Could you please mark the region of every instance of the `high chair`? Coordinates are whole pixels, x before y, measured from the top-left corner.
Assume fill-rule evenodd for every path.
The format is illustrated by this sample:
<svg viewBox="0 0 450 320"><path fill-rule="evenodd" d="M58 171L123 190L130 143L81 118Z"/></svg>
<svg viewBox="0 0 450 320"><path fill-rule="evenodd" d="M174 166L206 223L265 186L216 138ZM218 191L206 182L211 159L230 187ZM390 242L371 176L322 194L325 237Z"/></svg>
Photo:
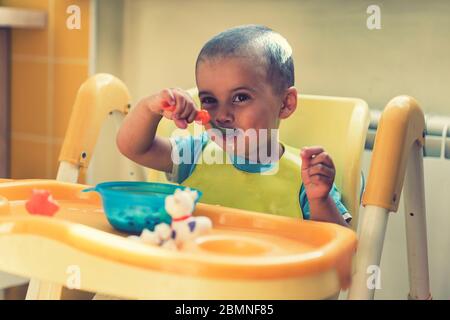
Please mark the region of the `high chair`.
<svg viewBox="0 0 450 320"><path fill-rule="evenodd" d="M61 215L62 219L32 218L26 217L23 209L17 209L21 202L32 187L49 189L58 198L68 201L81 201L79 192L86 186L76 184L81 170L85 170L89 164L102 121L109 112L124 116L130 108L130 99L127 88L121 81L107 74L100 74L90 78L79 90L61 152L57 181L35 181L7 182L0 184L0 255L9 259L0 262L0 270L31 278L27 299L60 299L62 285L67 287L67 266L82 265L80 270L73 268L73 273L81 272L81 280L75 288L90 291L105 293L124 298L213 299L253 298L274 299L318 299L335 297L342 288L348 287L353 253L356 247L355 234L348 229L333 224L304 221L235 209L199 204L195 213L208 216L219 226L238 224L247 228L258 228L264 232L294 235L312 247L310 254L293 255L288 265L285 260L248 260L248 264L234 265L225 259L221 263L204 261L198 257L182 255L175 256L160 249L133 243L116 235L123 236L106 223L104 215L98 214L100 199L96 194L84 195L82 207L88 214L76 219L66 209ZM298 112L281 125L281 141L293 146L322 145L332 156L337 169L336 183L342 193L343 201L353 216L352 229L357 228L361 178L361 158L369 120L367 103L358 99L300 95ZM400 172L387 171L394 176L388 184L396 187L379 193L373 187L384 188L383 181L372 183L375 170L371 172L367 187L369 194L364 197L365 205L384 206L376 199L390 196L389 192L395 190L398 202L407 157L403 152L408 151L417 131L421 129L420 114L414 107L412 112L403 112L403 120L415 115L414 130L407 126L397 129L409 132L402 152L397 152L391 167L378 164L377 169L394 168L400 162ZM368 263L379 263L384 233L372 234L366 223L361 236L360 249L363 257L356 260L356 277L351 290L351 298L373 298L374 288L362 288L368 282L364 276ZM159 129L159 134L170 135L171 125L167 120ZM49 264L45 262L39 249L47 251ZM367 241L378 240L375 250L371 248ZM153 180L163 179L152 171L149 176ZM205 292L191 291L197 287ZM196 90L192 89L190 93L195 97ZM376 148L384 143L376 141ZM280 261L276 268L273 261ZM387 215L387 209L379 212ZM255 248L247 246L251 253ZM18 211L15 218L11 213Z"/></svg>

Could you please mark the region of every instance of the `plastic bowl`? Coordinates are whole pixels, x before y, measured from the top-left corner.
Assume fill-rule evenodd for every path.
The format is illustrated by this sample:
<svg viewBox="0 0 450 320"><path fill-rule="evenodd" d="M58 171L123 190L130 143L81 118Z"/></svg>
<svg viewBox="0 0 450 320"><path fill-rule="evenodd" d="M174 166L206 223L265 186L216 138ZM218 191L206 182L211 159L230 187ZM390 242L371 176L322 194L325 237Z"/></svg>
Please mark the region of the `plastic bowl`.
<svg viewBox="0 0 450 320"><path fill-rule="evenodd" d="M116 230L134 234L140 234L143 229L148 229L153 231L155 226L160 223L171 224L171 218L164 209L166 196L171 195L178 189L185 189L185 187L177 185L161 183L139 182L109 182L101 183L92 188L85 189L83 192L95 191L101 194L103 203L103 207L109 222ZM190 188L198 192L199 196L196 201L201 197L202 193L198 190Z"/></svg>

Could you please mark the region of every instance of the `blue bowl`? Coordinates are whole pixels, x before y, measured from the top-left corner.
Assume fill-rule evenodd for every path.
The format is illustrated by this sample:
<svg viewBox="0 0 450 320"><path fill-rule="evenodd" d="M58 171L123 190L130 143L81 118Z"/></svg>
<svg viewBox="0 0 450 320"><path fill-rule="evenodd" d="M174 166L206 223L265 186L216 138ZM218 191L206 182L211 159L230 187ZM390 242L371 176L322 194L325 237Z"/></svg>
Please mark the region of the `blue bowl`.
<svg viewBox="0 0 450 320"><path fill-rule="evenodd" d="M148 229L153 231L155 226L161 223L171 224L171 218L164 209L166 196L171 195L178 189L185 189L185 187L171 184L143 182L124 182L109 182L101 183L92 188L85 189L83 192L97 191L101 196L105 213L110 224L117 230L134 234L140 234L143 229ZM203 193L198 190L190 188L198 192L199 196L196 203Z"/></svg>

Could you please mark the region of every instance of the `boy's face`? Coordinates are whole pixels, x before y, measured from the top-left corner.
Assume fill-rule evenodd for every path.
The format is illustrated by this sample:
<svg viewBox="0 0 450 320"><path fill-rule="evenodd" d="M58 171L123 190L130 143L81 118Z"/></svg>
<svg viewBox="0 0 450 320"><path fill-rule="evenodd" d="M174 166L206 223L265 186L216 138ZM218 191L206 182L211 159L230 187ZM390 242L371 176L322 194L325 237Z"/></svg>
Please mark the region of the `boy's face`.
<svg viewBox="0 0 450 320"><path fill-rule="evenodd" d="M268 81L264 64L255 62L246 57L233 57L231 58L215 58L201 61L197 67L196 78L201 106L210 113L213 126L221 128L246 130L255 129L258 133L260 129L267 129L270 135L270 129L277 129L279 125L280 111L283 101L282 94L276 94L272 86ZM245 142L247 151L254 149Z"/></svg>

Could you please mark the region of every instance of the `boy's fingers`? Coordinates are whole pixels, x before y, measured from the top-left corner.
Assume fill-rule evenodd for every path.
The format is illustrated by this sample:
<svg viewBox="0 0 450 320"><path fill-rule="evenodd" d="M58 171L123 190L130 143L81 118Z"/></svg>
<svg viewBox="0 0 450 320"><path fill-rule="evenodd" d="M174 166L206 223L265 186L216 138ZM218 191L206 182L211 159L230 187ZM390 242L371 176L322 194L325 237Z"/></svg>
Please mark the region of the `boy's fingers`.
<svg viewBox="0 0 450 320"><path fill-rule="evenodd" d="M172 111L164 110L162 111L162 115L166 118L170 120L172 119Z"/></svg>
<svg viewBox="0 0 450 320"><path fill-rule="evenodd" d="M188 116L192 113L195 108L193 104L189 101L186 102L186 107L181 112L179 116L179 118L187 120Z"/></svg>
<svg viewBox="0 0 450 320"><path fill-rule="evenodd" d="M302 159L302 168L307 168L310 166L310 162L312 157L325 151L324 150L322 147L305 147L301 149L301 151L300 155Z"/></svg>
<svg viewBox="0 0 450 320"><path fill-rule="evenodd" d="M334 177L335 173L335 170L331 168L324 164L320 163L318 164L312 165L312 166L308 168L308 174L311 176L317 175L317 174L326 176L331 178Z"/></svg>
<svg viewBox="0 0 450 320"><path fill-rule="evenodd" d="M329 177L324 175L318 174L311 176L309 182L315 184L324 183L328 183L332 182L332 178Z"/></svg>
<svg viewBox="0 0 450 320"><path fill-rule="evenodd" d="M324 152L324 150L322 147L318 146L315 146L311 147L306 147L301 149L301 155L303 159L303 157L310 158L314 155L316 155L320 153Z"/></svg>
<svg viewBox="0 0 450 320"><path fill-rule="evenodd" d="M189 123L194 122L198 111L194 102L188 93L179 88L168 88L161 91L160 95L162 102L162 109L160 112L163 116L169 119L172 119L177 127L182 129L186 129Z"/></svg>
<svg viewBox="0 0 450 320"><path fill-rule="evenodd" d="M174 112L173 110L173 115L175 119L179 119L180 117L180 113L184 110L186 102L184 97L180 95L176 95L176 106Z"/></svg>
<svg viewBox="0 0 450 320"><path fill-rule="evenodd" d="M162 107L170 106L174 106L176 104L176 100L174 95L171 89L163 89L160 94L160 95L164 102L168 103Z"/></svg>
<svg viewBox="0 0 450 320"><path fill-rule="evenodd" d="M177 127L181 129L185 129L187 128L187 124L186 120L180 119L174 119L174 122Z"/></svg>
<svg viewBox="0 0 450 320"><path fill-rule="evenodd" d="M312 166L321 163L326 165L331 168L334 168L334 164L332 159L327 152L322 152L313 158L310 162L310 166Z"/></svg>
<svg viewBox="0 0 450 320"><path fill-rule="evenodd" d="M187 119L188 122L191 123L194 121L195 121L196 116L197 114L197 110L192 110L192 111L189 115Z"/></svg>

